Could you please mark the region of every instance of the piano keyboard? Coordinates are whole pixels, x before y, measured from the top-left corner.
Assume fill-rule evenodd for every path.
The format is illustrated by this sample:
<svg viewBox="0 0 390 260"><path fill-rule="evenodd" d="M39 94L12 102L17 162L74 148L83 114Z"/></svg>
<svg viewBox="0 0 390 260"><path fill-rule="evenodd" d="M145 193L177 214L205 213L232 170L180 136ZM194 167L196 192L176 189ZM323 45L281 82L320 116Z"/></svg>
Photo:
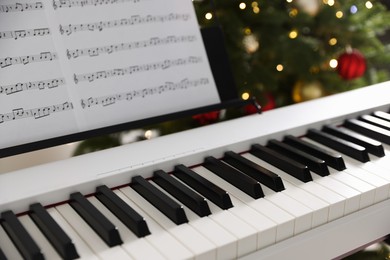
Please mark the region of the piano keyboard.
<svg viewBox="0 0 390 260"><path fill-rule="evenodd" d="M271 259L291 258L324 259L335 258L386 236L390 231L390 126L389 82L234 120L141 142L0 175L0 259Z"/></svg>

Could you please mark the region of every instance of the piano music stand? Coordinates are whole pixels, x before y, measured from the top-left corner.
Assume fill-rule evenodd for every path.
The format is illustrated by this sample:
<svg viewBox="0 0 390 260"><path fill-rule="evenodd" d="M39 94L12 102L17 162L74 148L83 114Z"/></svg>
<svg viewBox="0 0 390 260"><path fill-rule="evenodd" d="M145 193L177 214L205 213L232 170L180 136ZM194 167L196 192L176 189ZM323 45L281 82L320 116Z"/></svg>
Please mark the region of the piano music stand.
<svg viewBox="0 0 390 260"><path fill-rule="evenodd" d="M231 108L243 107L247 105L253 105L256 109L258 113L261 113L261 108L255 99L251 98L247 100L243 100L239 98L232 72L229 64L228 55L225 48L223 33L220 27L216 26L206 28L202 28L201 32L203 40L213 76L221 99L221 103L173 113L129 122L72 134L47 139L0 149L0 158L1 158L51 147L64 144L83 140L94 137L122 131L146 126L182 118L188 116L224 109Z"/></svg>

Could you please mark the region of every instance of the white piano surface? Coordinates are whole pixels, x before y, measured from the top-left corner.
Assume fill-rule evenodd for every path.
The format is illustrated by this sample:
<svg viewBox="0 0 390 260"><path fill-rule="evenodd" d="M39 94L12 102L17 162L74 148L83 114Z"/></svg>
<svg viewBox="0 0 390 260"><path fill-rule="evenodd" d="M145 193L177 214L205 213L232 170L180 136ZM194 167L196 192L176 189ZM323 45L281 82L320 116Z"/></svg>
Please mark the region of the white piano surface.
<svg viewBox="0 0 390 260"><path fill-rule="evenodd" d="M308 128L320 128L323 124L340 122L375 109L389 111L390 105L390 81L380 84L269 111L263 113L169 135L63 160L61 158L68 156L69 151L49 163L40 160L41 165L24 167L17 170L11 167L9 172L0 175L0 212L11 208L15 213L27 211L29 204L40 201L44 206L67 200L70 193L78 191L84 194L92 194L97 186L103 184L112 188L129 182L132 175L139 175L150 177L153 171L159 169L171 171L174 165L181 163L190 166L200 164L205 156L210 155L221 157L225 151L230 150L238 152L247 151L252 143L265 144L268 139L273 138L279 139L287 134L298 135L304 134ZM315 228L246 256L242 259L298 259L303 257L307 259L332 259L377 240L390 233L390 199L371 206ZM7 169L5 165L9 163L17 157L0 159L1 169Z"/></svg>
<svg viewBox="0 0 390 260"><path fill-rule="evenodd" d="M18 170L52 162L66 159L71 158L74 151L78 144L78 142L72 143L49 148L35 151L13 156L6 158L0 160L0 174Z"/></svg>

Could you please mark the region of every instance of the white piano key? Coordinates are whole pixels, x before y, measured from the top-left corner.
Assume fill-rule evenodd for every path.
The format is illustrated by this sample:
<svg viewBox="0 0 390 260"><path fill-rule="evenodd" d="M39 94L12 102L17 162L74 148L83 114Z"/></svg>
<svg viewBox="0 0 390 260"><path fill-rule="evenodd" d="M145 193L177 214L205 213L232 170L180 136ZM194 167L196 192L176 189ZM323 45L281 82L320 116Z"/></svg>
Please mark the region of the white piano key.
<svg viewBox="0 0 390 260"><path fill-rule="evenodd" d="M370 185L372 189L375 189L374 194L374 203L377 203L388 198L390 190L389 181L390 173L383 176L376 174L376 171L370 169L374 162L365 162L367 163L360 162L346 155L342 154L346 167L347 168L343 171L357 178ZM330 174L333 176L337 175L338 172L330 167ZM329 147L324 148L334 152L337 152ZM386 175L388 179L386 181Z"/></svg>
<svg viewBox="0 0 390 260"><path fill-rule="evenodd" d="M23 257L22 257L17 249L1 225L0 226L0 247L3 251L3 252L8 259L17 260L23 260Z"/></svg>
<svg viewBox="0 0 390 260"><path fill-rule="evenodd" d="M69 224L58 211L54 208L50 208L46 210L48 211L48 212L51 216L61 227L72 240L81 259L92 260L97 260L98 258L96 255L86 243Z"/></svg>
<svg viewBox="0 0 390 260"><path fill-rule="evenodd" d="M217 253L216 259L232 259L237 257L237 252L238 248L237 237L236 237L230 233L217 223L207 216L201 217L184 205L183 206L184 210L189 222L187 223L192 226L211 241L212 243L216 245ZM172 199L179 203L179 201L159 186L152 182L158 189L159 189ZM171 176L180 182L180 180L173 176ZM208 204L212 203L208 201Z"/></svg>
<svg viewBox="0 0 390 260"><path fill-rule="evenodd" d="M276 223L259 212L248 206L244 203L234 197L230 195L232 201L233 207L227 210L231 212L236 216L251 226L256 229L258 238L257 239L257 249L263 248L272 244L276 243L276 237L277 227ZM228 185L224 186L220 186L221 182L218 181L223 179L212 173L204 167L198 167L193 170L198 173L198 174L224 189L226 190L230 187ZM231 186L228 182L223 181Z"/></svg>
<svg viewBox="0 0 390 260"><path fill-rule="evenodd" d="M252 208L246 205L237 199L233 198L234 207L228 210L241 219L253 227L257 230L258 235L257 250L273 244L276 242L276 234L277 230L276 227L276 223L271 220Z"/></svg>
<svg viewBox="0 0 390 260"><path fill-rule="evenodd" d="M274 204L265 199L259 199L255 200L251 197L229 183L223 180L217 176L213 177L219 180L219 184L222 189L228 190L231 198L237 204L242 202L252 208L266 217L277 224L276 227L276 242L280 241L293 236L294 232L294 217L290 214L278 207ZM197 173L208 170L202 167L198 167L194 169Z"/></svg>
<svg viewBox="0 0 390 260"><path fill-rule="evenodd" d="M28 215L24 215L18 218L22 224L37 244L40 248L43 254L46 259L61 259L60 255L59 255L39 229Z"/></svg>
<svg viewBox="0 0 390 260"><path fill-rule="evenodd" d="M337 171L333 169L330 169L330 177L335 179L345 184L358 191L361 195L359 208L363 208L374 204L375 198L375 187L372 185L359 179L359 178L353 176L350 172L345 171ZM334 152L337 152L330 148L307 138L303 138L304 140L312 143L324 149ZM346 155L341 153L344 159Z"/></svg>
<svg viewBox="0 0 390 260"><path fill-rule="evenodd" d="M390 171L386 170L385 171L386 165L390 165L389 160L390 153L389 152L389 146L385 144L381 144L383 145L386 156L380 157L374 156L370 154L369 155L371 161L365 163L357 161L350 157L346 155L342 155L344 159L347 168L345 171L354 176L370 184L375 187L375 197L374 202L377 203L383 200L388 198L390 195L390 189L389 185L390 179ZM327 147L325 148L331 151L335 151L332 149Z"/></svg>
<svg viewBox="0 0 390 260"><path fill-rule="evenodd" d="M360 192L337 180L332 178L322 177L316 174L312 173L313 181L323 186L328 189L329 189L341 195L342 196L346 198L345 203L344 214L346 215L359 210L360 206Z"/></svg>
<svg viewBox="0 0 390 260"><path fill-rule="evenodd" d="M237 238L230 233L211 219L207 217L200 218L200 217L194 214L188 214L189 224L213 242L217 247L217 252L216 259L232 259L237 257L238 253L238 247Z"/></svg>
<svg viewBox="0 0 390 260"><path fill-rule="evenodd" d="M311 206L314 208L318 207L321 208L321 202L318 202L318 198L319 199L327 203L328 207L329 207L327 219L329 221L342 217L344 214L345 198L338 194L312 181L305 183L295 178L281 170L256 157L249 153L242 154L243 156L248 159L270 170L279 175L282 179L288 186L292 185L306 191L311 194L308 196L304 196L303 201L307 201L308 205L310 205L312 201L319 204ZM286 188L285 192L289 192L290 188ZM313 199L312 195L317 197L317 199Z"/></svg>
<svg viewBox="0 0 390 260"><path fill-rule="evenodd" d="M291 182L287 180L282 178L285 188L286 189L280 192L283 193L303 204L312 210L313 214L312 227L315 227L328 222L329 213L330 209L330 204L324 201L313 195L305 190L298 187ZM279 175L284 172L274 167L270 167L273 166L260 159L248 153L243 155L243 156L264 167L274 172ZM304 184L301 185L304 186Z"/></svg>
<svg viewBox="0 0 390 260"><path fill-rule="evenodd" d="M383 157L379 157L373 156L369 154L369 156L371 160L370 162L374 164L379 167L389 170L390 170L390 145L382 144L384 148L385 156Z"/></svg>
<svg viewBox="0 0 390 260"><path fill-rule="evenodd" d="M251 208L247 206L235 198L231 198L232 200L232 204L235 206L227 210L231 212L239 218L257 230L257 249L259 249L275 243L276 235L276 223L267 218Z"/></svg>
<svg viewBox="0 0 390 260"><path fill-rule="evenodd" d="M121 189L129 198L135 202L138 206L143 208L145 212L165 229L169 232L185 246L195 255L196 259L216 259L216 246L210 242L207 238L203 236L197 231L192 227L186 223L179 225L177 225L146 200L134 190L130 188L129 189L123 188L125 189Z"/></svg>
<svg viewBox="0 0 390 260"><path fill-rule="evenodd" d="M385 167L381 164L378 164L377 161L373 160L373 161L368 162L363 165L361 165L361 168L368 172L377 176L387 181L388 182L390 182L390 169L389 169ZM390 197L390 189L389 192L388 197Z"/></svg>
<svg viewBox="0 0 390 260"><path fill-rule="evenodd" d="M384 179L388 182L390 182L390 169L383 167L379 164L375 164L377 163L373 161L371 162L369 162L363 165L362 168L363 169L366 171L376 175L377 176ZM390 190L389 192L389 197L390 195Z"/></svg>
<svg viewBox="0 0 390 260"><path fill-rule="evenodd" d="M346 171L352 175L366 182L375 187L375 192L374 203L377 203L386 199L389 197L390 187L390 182L387 180L381 177L374 172L371 172L371 170L364 168L358 168L346 162L347 166L347 167Z"/></svg>
<svg viewBox="0 0 390 260"><path fill-rule="evenodd" d="M214 204L210 202L209 206L212 213L209 217L238 238L237 255L239 257L255 251L256 251L257 247L257 233L255 229L251 226L238 217L228 210L223 210Z"/></svg>
<svg viewBox="0 0 390 260"><path fill-rule="evenodd" d="M378 157L371 155L369 155L369 156L371 160L368 164L368 165L372 164L375 165L375 168L380 168L388 171L389 173L390 171L390 145L384 144L382 144L384 148L385 156L383 157ZM387 174L386 173L383 177L387 179L389 178ZM364 168L365 164L363 167Z"/></svg>
<svg viewBox="0 0 390 260"><path fill-rule="evenodd" d="M374 204L375 198L375 187L363 181L344 171L343 172L339 172L331 173L330 177L340 181L344 183L353 188L361 193L360 204L359 208L361 209L369 206L373 204Z"/></svg>
<svg viewBox="0 0 390 260"><path fill-rule="evenodd" d="M330 176L322 177L312 172L313 181L324 186L325 187L336 192L346 198L345 210L344 213L349 214L353 212L358 211L360 207L361 193L357 189L351 187L345 183ZM330 149L307 138L303 138L304 141L310 142L323 148L328 150Z"/></svg>
<svg viewBox="0 0 390 260"><path fill-rule="evenodd" d="M295 217L294 235L298 234L311 229L313 222L313 214L311 210L307 207L283 193L281 192L275 193L271 190L264 186L264 191L268 200L269 200L291 214Z"/></svg>
<svg viewBox="0 0 390 260"><path fill-rule="evenodd" d="M302 204L279 192L276 193L267 188L268 187L262 186L264 193L268 192L264 198L265 199L270 201L275 204L282 209L288 212L294 216L294 235L310 229L312 225L312 213L310 209ZM204 177L212 181L216 184L222 187L221 185L226 183L222 179L208 171L208 170L202 167L199 167L194 170ZM231 187L230 189L225 188L230 192Z"/></svg>
<svg viewBox="0 0 390 260"><path fill-rule="evenodd" d="M294 226L295 218L269 201L264 199L254 199L221 178L212 173L204 167L195 167L194 171L213 182L217 185L229 192L233 203L234 207L228 210L229 211L238 216L248 223L253 223L253 220L244 213L240 213L248 210L247 205L262 215L257 217L263 219L264 223L264 227L256 227L260 230L267 230L272 234L268 239L263 242L264 238L260 238L260 246L270 243L273 243L273 239L279 241L291 236L294 234ZM276 229L276 235L273 234L274 230L273 225ZM255 216L252 212L253 217Z"/></svg>
<svg viewBox="0 0 390 260"><path fill-rule="evenodd" d="M122 200L128 204L135 210L144 217L148 225L151 234L144 238L149 242L163 255L168 259L194 259L195 255L191 252L180 242L162 227L141 208L126 195L126 190L131 188L126 186L126 188L119 190L114 191Z"/></svg>
<svg viewBox="0 0 390 260"><path fill-rule="evenodd" d="M130 230L111 212L96 198L96 197L92 196L87 199L104 215L117 227L123 242L121 246L130 255L135 259L155 259L157 260L162 259L166 259L144 238L139 238Z"/></svg>
<svg viewBox="0 0 390 260"><path fill-rule="evenodd" d="M60 213L73 228L84 241L85 241L95 254L104 259L132 259L120 246L108 247L105 243L93 230L73 209L69 204L65 204L55 207Z"/></svg>

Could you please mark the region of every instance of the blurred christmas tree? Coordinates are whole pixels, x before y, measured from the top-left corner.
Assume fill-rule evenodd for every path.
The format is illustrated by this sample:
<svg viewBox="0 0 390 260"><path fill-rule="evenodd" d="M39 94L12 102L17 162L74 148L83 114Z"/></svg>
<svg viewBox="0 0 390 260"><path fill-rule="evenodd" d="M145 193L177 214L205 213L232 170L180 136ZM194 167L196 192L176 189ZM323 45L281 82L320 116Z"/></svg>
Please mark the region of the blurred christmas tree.
<svg viewBox="0 0 390 260"><path fill-rule="evenodd" d="M390 37L390 0L375 1L335 0L193 0L200 27L220 26L223 32L230 62L239 94L244 99L254 96L264 110L270 109L349 90L389 80L390 76L390 39L381 39L386 32ZM157 135L164 135L238 116L257 112L252 107L246 107L239 111L215 111L147 127L147 131L143 131L132 141L149 138L150 129L157 130ZM128 131L107 136L92 138L81 143L74 155L108 148L126 143ZM134 131L129 135L133 136Z"/></svg>
<svg viewBox="0 0 390 260"><path fill-rule="evenodd" d="M200 26L220 25L223 30L232 67L238 90L244 96L255 96L262 105L268 104L268 108L285 105L369 85L389 80L390 44L379 39L390 27L390 14L383 3L379 1L329 0L221 0L194 0Z"/></svg>

